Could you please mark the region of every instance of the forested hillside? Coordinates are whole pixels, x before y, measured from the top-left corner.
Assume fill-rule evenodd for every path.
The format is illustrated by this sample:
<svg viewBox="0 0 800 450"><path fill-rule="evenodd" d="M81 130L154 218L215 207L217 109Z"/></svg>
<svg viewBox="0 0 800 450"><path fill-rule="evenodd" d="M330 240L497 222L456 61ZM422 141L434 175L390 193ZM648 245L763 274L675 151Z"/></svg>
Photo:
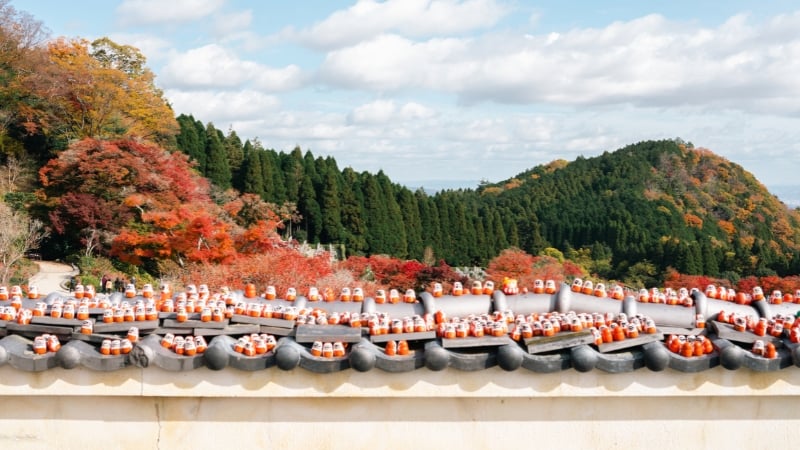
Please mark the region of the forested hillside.
<svg viewBox="0 0 800 450"><path fill-rule="evenodd" d="M531 169L501 183L483 185L473 190L444 191L431 195L394 184L384 174L356 173L353 168L338 169L334 159L317 157L298 148L289 153L264 149L259 143L241 142L233 130L226 135L190 117L180 116L179 148L196 160L206 176L216 184L259 195L268 203L296 205L300 218L293 228L294 238L335 245L349 254L384 254L420 260L434 256L454 265L484 265L506 247L518 247L533 255L552 247L574 258L594 261L593 272L607 278L623 278L632 270L653 276L671 267L682 273L729 277L798 272L798 213L783 205L743 168L704 149L697 149L679 140L646 141L598 156L569 162L561 160Z"/></svg>

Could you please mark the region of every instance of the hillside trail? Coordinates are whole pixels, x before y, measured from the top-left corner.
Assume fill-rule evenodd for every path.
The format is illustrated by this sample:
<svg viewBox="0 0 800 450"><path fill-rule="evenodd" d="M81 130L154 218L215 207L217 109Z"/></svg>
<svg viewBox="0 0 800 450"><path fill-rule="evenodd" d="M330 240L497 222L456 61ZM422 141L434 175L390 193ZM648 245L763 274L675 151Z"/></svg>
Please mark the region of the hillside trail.
<svg viewBox="0 0 800 450"><path fill-rule="evenodd" d="M38 290L41 294L46 295L52 292L69 292L67 288L69 280L72 276L78 275L78 270L72 266L64 263L49 261L35 261L39 267L39 271L29 279L29 283L37 286Z"/></svg>

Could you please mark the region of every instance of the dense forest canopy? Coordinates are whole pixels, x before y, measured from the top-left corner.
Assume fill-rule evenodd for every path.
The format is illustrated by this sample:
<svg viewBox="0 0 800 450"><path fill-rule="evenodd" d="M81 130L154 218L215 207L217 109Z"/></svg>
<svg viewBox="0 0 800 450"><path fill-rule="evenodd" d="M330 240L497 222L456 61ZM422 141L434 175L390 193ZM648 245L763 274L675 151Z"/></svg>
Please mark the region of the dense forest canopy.
<svg viewBox="0 0 800 450"><path fill-rule="evenodd" d="M448 266L488 267L510 248L538 260L514 259L561 269L572 276L587 275L639 285L661 283L670 274L705 275L733 280L748 276L784 276L800 272L800 232L798 212L788 209L741 166L679 139L640 142L599 156L539 165L499 183L485 182L473 189L444 190L433 194L395 184L386 174L362 172L298 147L288 151L270 149L258 140L241 139L233 129L223 131L190 115L174 115L139 49L103 38L90 42L80 39L49 39L42 24L0 0L0 156L4 210L43 225L39 235L44 256L55 258L98 257L156 276L211 266L247 267L248 258L299 247L299 243L320 244L343 259L367 258L369 265L352 263L374 279L380 255L421 264L387 269L387 273L419 273L422 268L455 279ZM314 264L292 270L335 276Z"/></svg>

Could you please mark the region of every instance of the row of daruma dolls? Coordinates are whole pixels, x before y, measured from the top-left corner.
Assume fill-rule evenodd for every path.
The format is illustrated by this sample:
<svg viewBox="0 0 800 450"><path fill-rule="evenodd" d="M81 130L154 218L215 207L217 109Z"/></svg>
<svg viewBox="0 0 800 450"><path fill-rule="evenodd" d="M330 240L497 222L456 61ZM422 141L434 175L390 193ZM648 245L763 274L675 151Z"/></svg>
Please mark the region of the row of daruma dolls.
<svg viewBox="0 0 800 450"><path fill-rule="evenodd" d="M10 289L5 286L0 286L0 301L4 301L18 299L25 297L29 299L36 299L40 298L40 294L37 285L31 284L24 289L18 285L11 286Z"/></svg>
<svg viewBox="0 0 800 450"><path fill-rule="evenodd" d="M733 288L718 287L714 285L708 285L703 293L707 298L723 300L746 305L754 301L767 300L770 304L793 303L800 303L800 289L796 290L794 294L788 293L783 293L779 290L773 290L770 296L765 296L762 288L758 286L754 287L751 293L737 292ZM667 288L662 291L658 288L640 289L636 297L639 302L648 303L661 303L673 305L693 306L694 302L690 294L698 288L687 289L682 287L678 289ZM602 298L606 297L621 300L626 296L625 289L619 285L615 285L608 290L603 283L594 284L591 280L584 280L577 278L572 281L571 291ZM534 284L534 293L538 292L537 286L545 285L546 293L555 293L555 288L549 279L545 284L537 279Z"/></svg>
<svg viewBox="0 0 800 450"><path fill-rule="evenodd" d="M335 301L350 302L364 302L365 296L363 289L359 287L351 289L345 286L337 295L332 288L327 288L322 291L313 286L308 289L306 300L313 302L320 301L331 302ZM377 289L374 298L375 302L380 304L387 303L417 303L417 293L412 289L407 289L402 295L398 289ZM450 295L455 296L468 295L466 294L479 295L484 294L491 295L494 290L494 285L490 280L483 284L479 281L475 281L469 290L463 287L462 282L454 282ZM277 293L274 286L267 286L266 291L259 296L255 284L249 282L245 287L243 294L245 298L255 298L259 297L269 300L277 299ZM439 297L446 295L442 283L434 283L431 289L433 297ZM296 300L298 294L296 288L290 287L287 291L284 299L290 301Z"/></svg>
<svg viewBox="0 0 800 450"><path fill-rule="evenodd" d="M794 294L790 293L783 293L779 290L773 290L771 294L767 297L760 286L754 286L751 293L737 292L733 289L722 286L708 285L705 291L705 297L733 302L740 304L749 304L754 301L766 300L771 304L794 303L800 303L800 289L795 290Z"/></svg>

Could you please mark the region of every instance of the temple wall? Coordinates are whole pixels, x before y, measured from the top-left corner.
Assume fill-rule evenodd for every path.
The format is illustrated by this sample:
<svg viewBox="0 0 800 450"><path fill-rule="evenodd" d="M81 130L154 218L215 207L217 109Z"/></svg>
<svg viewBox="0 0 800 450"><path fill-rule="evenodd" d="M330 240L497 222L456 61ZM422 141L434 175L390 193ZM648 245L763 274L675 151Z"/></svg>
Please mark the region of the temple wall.
<svg viewBox="0 0 800 450"><path fill-rule="evenodd" d="M233 369L214 371L204 368L183 372L170 372L152 367L145 369L133 367L111 372L99 372L80 367L70 370L58 368L32 373L6 366L0 367L0 443L11 448L220 448L306 448L313 449L402 448L553 448L642 448L649 445L658 448L757 448L790 444L800 423L800 371L792 368L775 372L731 371L718 367L691 375L669 369L656 373L647 369L611 374L596 370L584 374L571 369L546 375L520 370L508 372L496 367L473 372L448 369L437 372L422 368L411 373L360 372L349 370L321 375L302 369L245 372Z"/></svg>

